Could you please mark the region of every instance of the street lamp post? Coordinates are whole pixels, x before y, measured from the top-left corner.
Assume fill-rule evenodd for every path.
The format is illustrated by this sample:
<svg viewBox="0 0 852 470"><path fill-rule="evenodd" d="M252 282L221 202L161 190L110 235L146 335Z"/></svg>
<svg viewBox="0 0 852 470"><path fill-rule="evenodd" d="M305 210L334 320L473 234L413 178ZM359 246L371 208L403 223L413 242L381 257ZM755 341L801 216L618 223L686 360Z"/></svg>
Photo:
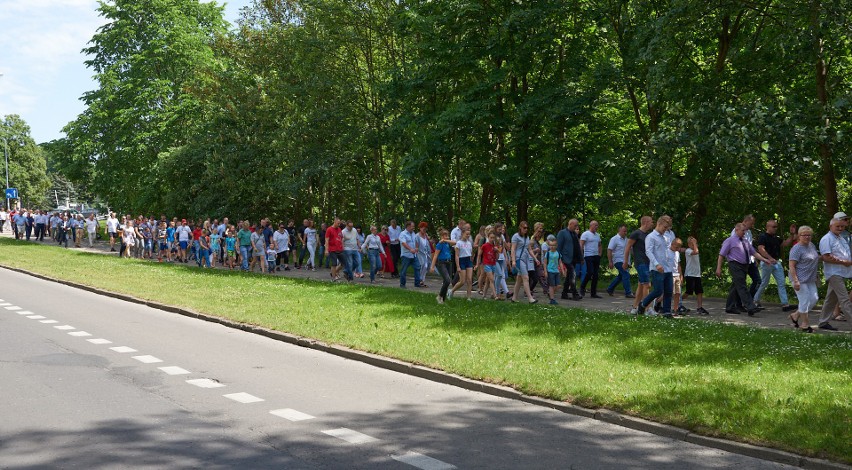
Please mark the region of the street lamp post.
<svg viewBox="0 0 852 470"><path fill-rule="evenodd" d="M9 188L9 174L8 151L8 145L7 138L3 137L4 145L4 155L5 159L6 177L6 184L5 188ZM10 204L10 200L7 196L6 200L7 206L6 205L7 210L11 210Z"/></svg>

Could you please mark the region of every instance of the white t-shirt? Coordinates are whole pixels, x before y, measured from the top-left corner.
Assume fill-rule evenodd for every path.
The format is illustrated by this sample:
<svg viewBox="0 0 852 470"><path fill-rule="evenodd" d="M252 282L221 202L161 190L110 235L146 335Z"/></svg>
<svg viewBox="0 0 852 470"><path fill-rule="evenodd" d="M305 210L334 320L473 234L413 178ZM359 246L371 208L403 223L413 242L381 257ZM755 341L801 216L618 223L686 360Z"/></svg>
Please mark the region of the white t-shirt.
<svg viewBox="0 0 852 470"><path fill-rule="evenodd" d="M584 250L584 256L595 256L599 255L599 248L601 240L600 235L587 230L581 235L580 240L585 241Z"/></svg>
<svg viewBox="0 0 852 470"><path fill-rule="evenodd" d="M285 229L284 232L279 231L275 231L273 235L273 239L276 245L278 253L289 251L289 234Z"/></svg>
<svg viewBox="0 0 852 470"><path fill-rule="evenodd" d="M179 242L184 241L190 241L192 233L189 227L182 225L176 229L177 238Z"/></svg>
<svg viewBox="0 0 852 470"><path fill-rule="evenodd" d="M117 230L119 223L118 219L113 217L114 218L108 218L106 224L107 222L107 228L108 232L113 233L117 232Z"/></svg>
<svg viewBox="0 0 852 470"><path fill-rule="evenodd" d="M96 220L86 219L85 223L87 231L87 232L92 233L96 232L98 227L98 221Z"/></svg>
<svg viewBox="0 0 852 470"><path fill-rule="evenodd" d="M5 221L8 219L8 213L4 210L0 210L0 220Z"/></svg>
<svg viewBox="0 0 852 470"><path fill-rule="evenodd" d="M690 247L685 250L685 264L684 277L701 277L701 272L699 254L694 252Z"/></svg>
<svg viewBox="0 0 852 470"><path fill-rule="evenodd" d="M471 257L472 253L472 240L468 239L468 240L458 240L455 246L458 253L459 258Z"/></svg>
<svg viewBox="0 0 852 470"><path fill-rule="evenodd" d="M317 233L316 229L308 227L310 228L305 228L304 233L307 246L315 246L317 241Z"/></svg>

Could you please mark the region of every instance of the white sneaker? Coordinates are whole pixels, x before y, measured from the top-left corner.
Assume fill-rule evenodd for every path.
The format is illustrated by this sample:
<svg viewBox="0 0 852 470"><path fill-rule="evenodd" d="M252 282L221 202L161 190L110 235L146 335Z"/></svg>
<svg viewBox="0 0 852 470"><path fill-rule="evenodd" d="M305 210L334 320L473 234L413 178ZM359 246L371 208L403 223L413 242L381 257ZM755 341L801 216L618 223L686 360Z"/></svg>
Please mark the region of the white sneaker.
<svg viewBox="0 0 852 470"><path fill-rule="evenodd" d="M442 304L444 303L443 299L439 296L436 296L436 300L438 304Z"/></svg>
<svg viewBox="0 0 852 470"><path fill-rule="evenodd" d="M453 296L453 292L452 290L448 290L446 298L449 300L450 298L451 300Z"/></svg>
<svg viewBox="0 0 852 470"><path fill-rule="evenodd" d="M638 313L638 308L636 307L632 307L630 311L630 314L635 315L639 314Z"/></svg>

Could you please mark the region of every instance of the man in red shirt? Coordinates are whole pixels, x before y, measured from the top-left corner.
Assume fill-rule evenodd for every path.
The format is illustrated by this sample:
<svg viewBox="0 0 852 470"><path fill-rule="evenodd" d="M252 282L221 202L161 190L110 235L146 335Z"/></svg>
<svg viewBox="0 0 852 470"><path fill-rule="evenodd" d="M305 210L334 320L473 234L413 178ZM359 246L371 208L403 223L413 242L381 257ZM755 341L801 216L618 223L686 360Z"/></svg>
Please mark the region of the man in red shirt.
<svg viewBox="0 0 852 470"><path fill-rule="evenodd" d="M338 280L340 270L345 266L346 260L343 254L342 228L340 219L336 216L332 225L327 228L325 236L328 255L332 265L330 275L333 280Z"/></svg>

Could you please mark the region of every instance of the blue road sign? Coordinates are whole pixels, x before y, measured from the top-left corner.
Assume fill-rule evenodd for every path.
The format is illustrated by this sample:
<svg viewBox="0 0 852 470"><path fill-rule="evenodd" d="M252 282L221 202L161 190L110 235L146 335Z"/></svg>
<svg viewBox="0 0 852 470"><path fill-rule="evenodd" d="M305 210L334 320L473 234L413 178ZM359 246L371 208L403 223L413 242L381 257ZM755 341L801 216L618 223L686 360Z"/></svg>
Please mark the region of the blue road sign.
<svg viewBox="0 0 852 470"><path fill-rule="evenodd" d="M16 188L7 188L5 191L5 198L10 199L18 199L18 192Z"/></svg>

